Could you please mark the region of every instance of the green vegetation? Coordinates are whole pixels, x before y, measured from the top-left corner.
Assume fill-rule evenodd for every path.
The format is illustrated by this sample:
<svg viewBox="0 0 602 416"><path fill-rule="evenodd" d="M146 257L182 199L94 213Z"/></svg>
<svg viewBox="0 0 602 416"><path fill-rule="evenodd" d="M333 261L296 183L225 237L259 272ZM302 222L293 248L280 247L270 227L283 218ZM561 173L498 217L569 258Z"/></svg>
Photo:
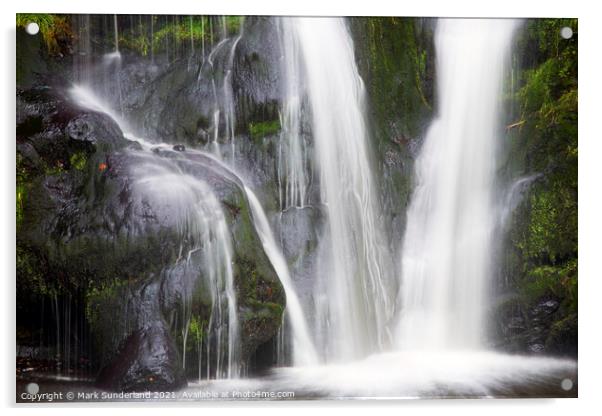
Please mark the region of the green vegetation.
<svg viewBox="0 0 602 416"><path fill-rule="evenodd" d="M280 121L278 119L274 120L259 122L253 122L249 124L249 132L251 139L255 140L271 135L278 133L281 129Z"/></svg>
<svg viewBox="0 0 602 416"><path fill-rule="evenodd" d="M138 24L131 26L120 33L119 40L120 48L134 51L143 56L148 56L154 53L165 52L174 45L183 45L187 47L194 43L199 48L202 42L210 43L214 41L214 33L225 25L225 30L229 36L238 32L244 20L242 16L219 16L214 17L208 16L153 16L152 24L147 20L140 20Z"/></svg>
<svg viewBox="0 0 602 416"><path fill-rule="evenodd" d="M358 44L358 53L360 69L366 81L373 121L380 141L391 140L402 145L407 138L418 136L429 121L432 108L432 81L434 52L431 48L432 30L422 19L390 17L373 17L369 18L353 19L353 25L357 27L357 32L365 35L360 41L365 45ZM389 131L392 124L397 125L394 132Z"/></svg>
<svg viewBox="0 0 602 416"><path fill-rule="evenodd" d="M28 249L17 244L16 251L16 263L17 285L18 292L25 292L30 296L41 296L56 294L56 288L50 285L46 277L43 272L44 268L41 259Z"/></svg>
<svg viewBox="0 0 602 416"><path fill-rule="evenodd" d="M70 163L71 167L81 171L85 168L87 161L87 156L85 152L81 151L79 152L73 153L70 157Z"/></svg>
<svg viewBox="0 0 602 416"><path fill-rule="evenodd" d="M28 177L28 173L23 164L23 158L21 154L17 152L16 159L16 223L18 228L23 219L23 212L27 189Z"/></svg>
<svg viewBox="0 0 602 416"><path fill-rule="evenodd" d="M577 34L577 20L538 19L529 21L516 54L522 57L524 69L519 72L519 87L513 96L514 106L517 110L509 125L507 138L510 148L506 169L515 175L538 173L543 175L531 187L528 195L516 212L510 235L510 244L515 254L511 256L510 273L515 278L526 305L531 305L543 296L551 295L561 300L563 309L569 314L576 314L577 308L577 154L577 45L576 34L569 40L560 38L560 28L570 26Z"/></svg>
<svg viewBox="0 0 602 416"><path fill-rule="evenodd" d="M16 24L18 28L25 28L28 23L37 23L38 25L48 51L51 54L59 54L61 49L60 44L62 39L70 39L74 36L66 17L60 16L53 14L16 14Z"/></svg>
<svg viewBox="0 0 602 416"><path fill-rule="evenodd" d="M190 320L189 325L189 332L192 338L199 344L202 342L206 330L208 325L207 322L199 317L193 315Z"/></svg>

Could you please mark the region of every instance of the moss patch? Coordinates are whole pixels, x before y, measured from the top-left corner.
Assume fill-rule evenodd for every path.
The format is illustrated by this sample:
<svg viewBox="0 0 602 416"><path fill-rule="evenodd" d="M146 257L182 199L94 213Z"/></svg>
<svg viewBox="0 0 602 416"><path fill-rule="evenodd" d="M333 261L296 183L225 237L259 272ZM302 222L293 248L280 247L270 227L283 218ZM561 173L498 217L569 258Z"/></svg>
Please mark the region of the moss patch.
<svg viewBox="0 0 602 416"><path fill-rule="evenodd" d="M85 152L80 151L75 153L70 156L70 163L71 167L81 171L85 169L87 161L87 156Z"/></svg>
<svg viewBox="0 0 602 416"><path fill-rule="evenodd" d="M278 133L281 129L281 125L279 120L271 120L269 121L257 122L253 122L249 124L249 132L251 139L255 140Z"/></svg>

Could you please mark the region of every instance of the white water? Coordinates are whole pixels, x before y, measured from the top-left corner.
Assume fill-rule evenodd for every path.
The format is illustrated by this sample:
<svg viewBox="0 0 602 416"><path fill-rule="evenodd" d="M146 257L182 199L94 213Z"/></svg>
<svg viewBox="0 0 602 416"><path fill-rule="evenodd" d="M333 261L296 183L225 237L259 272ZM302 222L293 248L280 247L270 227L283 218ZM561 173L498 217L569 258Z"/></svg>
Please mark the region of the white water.
<svg viewBox="0 0 602 416"><path fill-rule="evenodd" d="M223 28L222 40L218 42L208 56L207 62L211 69L212 73L212 83L214 103L214 108L212 122L213 137L212 150L220 160L223 157L219 139L230 145L230 163L234 166L235 156L235 143L236 121L235 104L234 93L232 85L232 74L236 48L243 35L243 30L244 26L241 21L239 33L231 41L227 36L225 20L222 20ZM223 67L216 67L214 62L215 56L223 47L227 46L230 40L230 48L228 52L227 58ZM220 138L220 117L222 117L224 122L225 130Z"/></svg>
<svg viewBox="0 0 602 416"><path fill-rule="evenodd" d="M502 202L500 208L500 226L503 230L507 225L512 213L519 205L525 193L528 189L532 182L541 177L541 174L534 174L522 177L515 180L508 189Z"/></svg>
<svg viewBox="0 0 602 416"><path fill-rule="evenodd" d="M499 111L504 65L516 23L512 20L444 19L437 22L436 39L439 115L430 128L416 163L416 184L407 215L407 227L403 243L400 293L401 315L396 342L404 349L428 349L481 348L485 323L486 292L491 274L492 236L496 223L493 196L499 125Z"/></svg>
<svg viewBox="0 0 602 416"><path fill-rule="evenodd" d="M131 132L129 125L124 121L122 117L115 112L108 102L97 96L88 85L82 84L75 84L69 91L72 98L75 102L78 105L93 111L104 113L111 117L119 126L124 133L127 134Z"/></svg>
<svg viewBox="0 0 602 416"><path fill-rule="evenodd" d="M134 190L139 193L141 198L152 201L152 205L167 223L172 217L182 236L182 241L187 241L192 247L186 252L181 252L174 268L174 272L168 275L169 279L187 279L182 284L185 300L182 313L184 325L182 329L184 341L183 347L185 352L189 324L192 317L190 307L197 280L201 275L204 280L204 289L209 291L211 302L211 311L207 329L208 334L206 368L207 378L234 378L240 376L240 348L239 323L232 265L232 246L230 234L221 205L211 188L202 181L181 171L174 161L156 157L149 153L144 162L133 165L131 169L134 179ZM198 271L199 262L202 268L202 273Z"/></svg>
<svg viewBox="0 0 602 416"><path fill-rule="evenodd" d="M304 66L308 97L312 112L315 155L320 173L321 199L327 208L328 222L324 262L319 285L315 291L319 326L322 330L323 349L330 360L346 360L363 357L372 352L381 350L387 342L387 325L392 315L393 308L384 267L384 240L379 224L378 204L370 159L364 115L364 88L356 66L352 41L342 18L295 18L288 21L297 37Z"/></svg>
<svg viewBox="0 0 602 416"><path fill-rule="evenodd" d="M302 114L303 88L301 75L300 48L298 40L293 29L295 18L285 17L278 21L283 55L283 87L284 93L280 120L282 125L278 164L278 172L280 187L280 204L282 210L294 207L303 207L306 203L309 178L306 166L308 160L311 156L307 151L305 141L301 131Z"/></svg>
<svg viewBox="0 0 602 416"><path fill-rule="evenodd" d="M261 205L257 198L250 188L245 187L252 213L255 225L266 254L274 267L285 291L286 297L286 314L291 324L292 332L293 364L300 365L317 364L318 357L310 337L303 310L296 293L290 274L286 260L283 255L273 236L269 223Z"/></svg>
<svg viewBox="0 0 602 416"><path fill-rule="evenodd" d="M184 324L182 331L185 352L189 323L192 318L189 305L199 272L195 268L198 264L195 259L200 255L205 289L209 291L212 305L207 331L206 377L235 378L241 375L240 334L236 295L234 284L232 246L230 232L220 203L211 188L201 180L187 174L180 169L175 159L157 157L151 152L149 143L125 133L128 138L139 141L145 150L142 161L130 167L134 181L133 188L140 198L149 200L167 225L173 225L182 235L182 240L194 246L185 253L181 252L173 273L167 278L185 278L184 286L186 300L182 310ZM107 114L125 131L127 127L106 103L85 86L75 85L70 91L72 97L77 104L85 108ZM169 151L170 145L153 145ZM185 357L182 362L185 368Z"/></svg>

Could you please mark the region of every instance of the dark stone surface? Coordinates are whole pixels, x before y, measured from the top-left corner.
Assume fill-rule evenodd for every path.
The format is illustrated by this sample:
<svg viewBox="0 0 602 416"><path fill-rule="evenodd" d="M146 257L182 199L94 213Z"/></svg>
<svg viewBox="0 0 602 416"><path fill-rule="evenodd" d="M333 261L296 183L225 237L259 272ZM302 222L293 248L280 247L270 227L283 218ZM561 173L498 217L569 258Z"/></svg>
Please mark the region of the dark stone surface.
<svg viewBox="0 0 602 416"><path fill-rule="evenodd" d="M85 314L94 342L96 366L102 369L99 383L104 387L117 390L174 389L185 384L177 337L180 329L173 319L181 310L182 303L190 301L193 310L208 321L207 294L189 299L180 281L192 280L196 292L207 291L200 282L201 266L195 262L185 273L178 260L194 244L182 236L180 228L182 219L178 211L138 187L139 167L144 172L145 166L167 166L205 182L221 201L232 236L234 256L234 276L239 308L243 359L247 359L259 345L273 338L280 324L284 303L284 294L277 276L264 252L254 227L243 187L238 178L203 154L158 148L151 153L142 150L139 144L125 139L116 123L106 115L80 110L51 89L23 93L19 98L18 132L19 168L25 172L22 181L24 189L23 218L18 227L17 246L36 259L43 259L44 270L23 269L17 278L42 292L51 287L60 294L75 289L86 292ZM75 164L75 156L84 158Z"/></svg>
<svg viewBox="0 0 602 416"><path fill-rule="evenodd" d="M492 319L493 325L492 337L495 347L514 353L543 354L561 356L576 357L577 351L577 315L567 315L562 309L559 300L549 295L530 303L516 294L511 296L500 302L497 307L493 309Z"/></svg>

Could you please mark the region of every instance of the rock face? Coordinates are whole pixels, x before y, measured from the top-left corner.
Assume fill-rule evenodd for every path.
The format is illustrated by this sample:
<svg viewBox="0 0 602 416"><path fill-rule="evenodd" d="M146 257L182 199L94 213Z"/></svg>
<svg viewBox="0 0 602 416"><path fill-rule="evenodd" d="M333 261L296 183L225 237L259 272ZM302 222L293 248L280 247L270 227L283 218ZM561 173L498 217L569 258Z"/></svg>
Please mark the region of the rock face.
<svg viewBox="0 0 602 416"><path fill-rule="evenodd" d="M577 355L577 316L566 311L561 306L561 302L553 296L548 295L541 298L535 303L531 305L527 304L519 297L512 297L500 303L498 307L494 309L494 313L491 320L493 324L493 338L498 341L495 346L513 353L548 354L573 357Z"/></svg>
<svg viewBox="0 0 602 416"><path fill-rule="evenodd" d="M160 284L156 280L148 283L144 283L135 296L140 300L137 305L141 308L138 317L144 317L135 330L129 333L120 344L117 355L111 357L107 365L103 367L98 377L98 385L105 388L123 391L153 390L157 391L177 389L186 385L186 379L174 340L160 310L160 303L156 301L160 296Z"/></svg>
<svg viewBox="0 0 602 416"><path fill-rule="evenodd" d="M178 150L144 151L139 144L125 139L117 124L106 115L78 109L52 88L42 88L18 94L18 186L22 191L18 213L17 247L30 258L43 259L43 268L33 263L18 270L18 279L44 296L51 287L53 294L68 296L72 291L84 292L85 314L91 332L96 367L102 369L97 382L106 388L121 390L174 389L187 384L182 367L181 313L184 302L202 319L209 321L210 299L202 282L202 268L181 268L181 253L191 249L191 243L180 234L177 200L172 207L137 191L137 166L176 165L188 175L206 183L213 191L222 205L232 237L234 258L234 277L241 328L242 360L247 360L261 344L273 338L280 324L284 303L284 294L277 276L264 252L254 227L243 187L237 178L203 155ZM192 275L194 297L187 296L179 282L184 272Z"/></svg>

